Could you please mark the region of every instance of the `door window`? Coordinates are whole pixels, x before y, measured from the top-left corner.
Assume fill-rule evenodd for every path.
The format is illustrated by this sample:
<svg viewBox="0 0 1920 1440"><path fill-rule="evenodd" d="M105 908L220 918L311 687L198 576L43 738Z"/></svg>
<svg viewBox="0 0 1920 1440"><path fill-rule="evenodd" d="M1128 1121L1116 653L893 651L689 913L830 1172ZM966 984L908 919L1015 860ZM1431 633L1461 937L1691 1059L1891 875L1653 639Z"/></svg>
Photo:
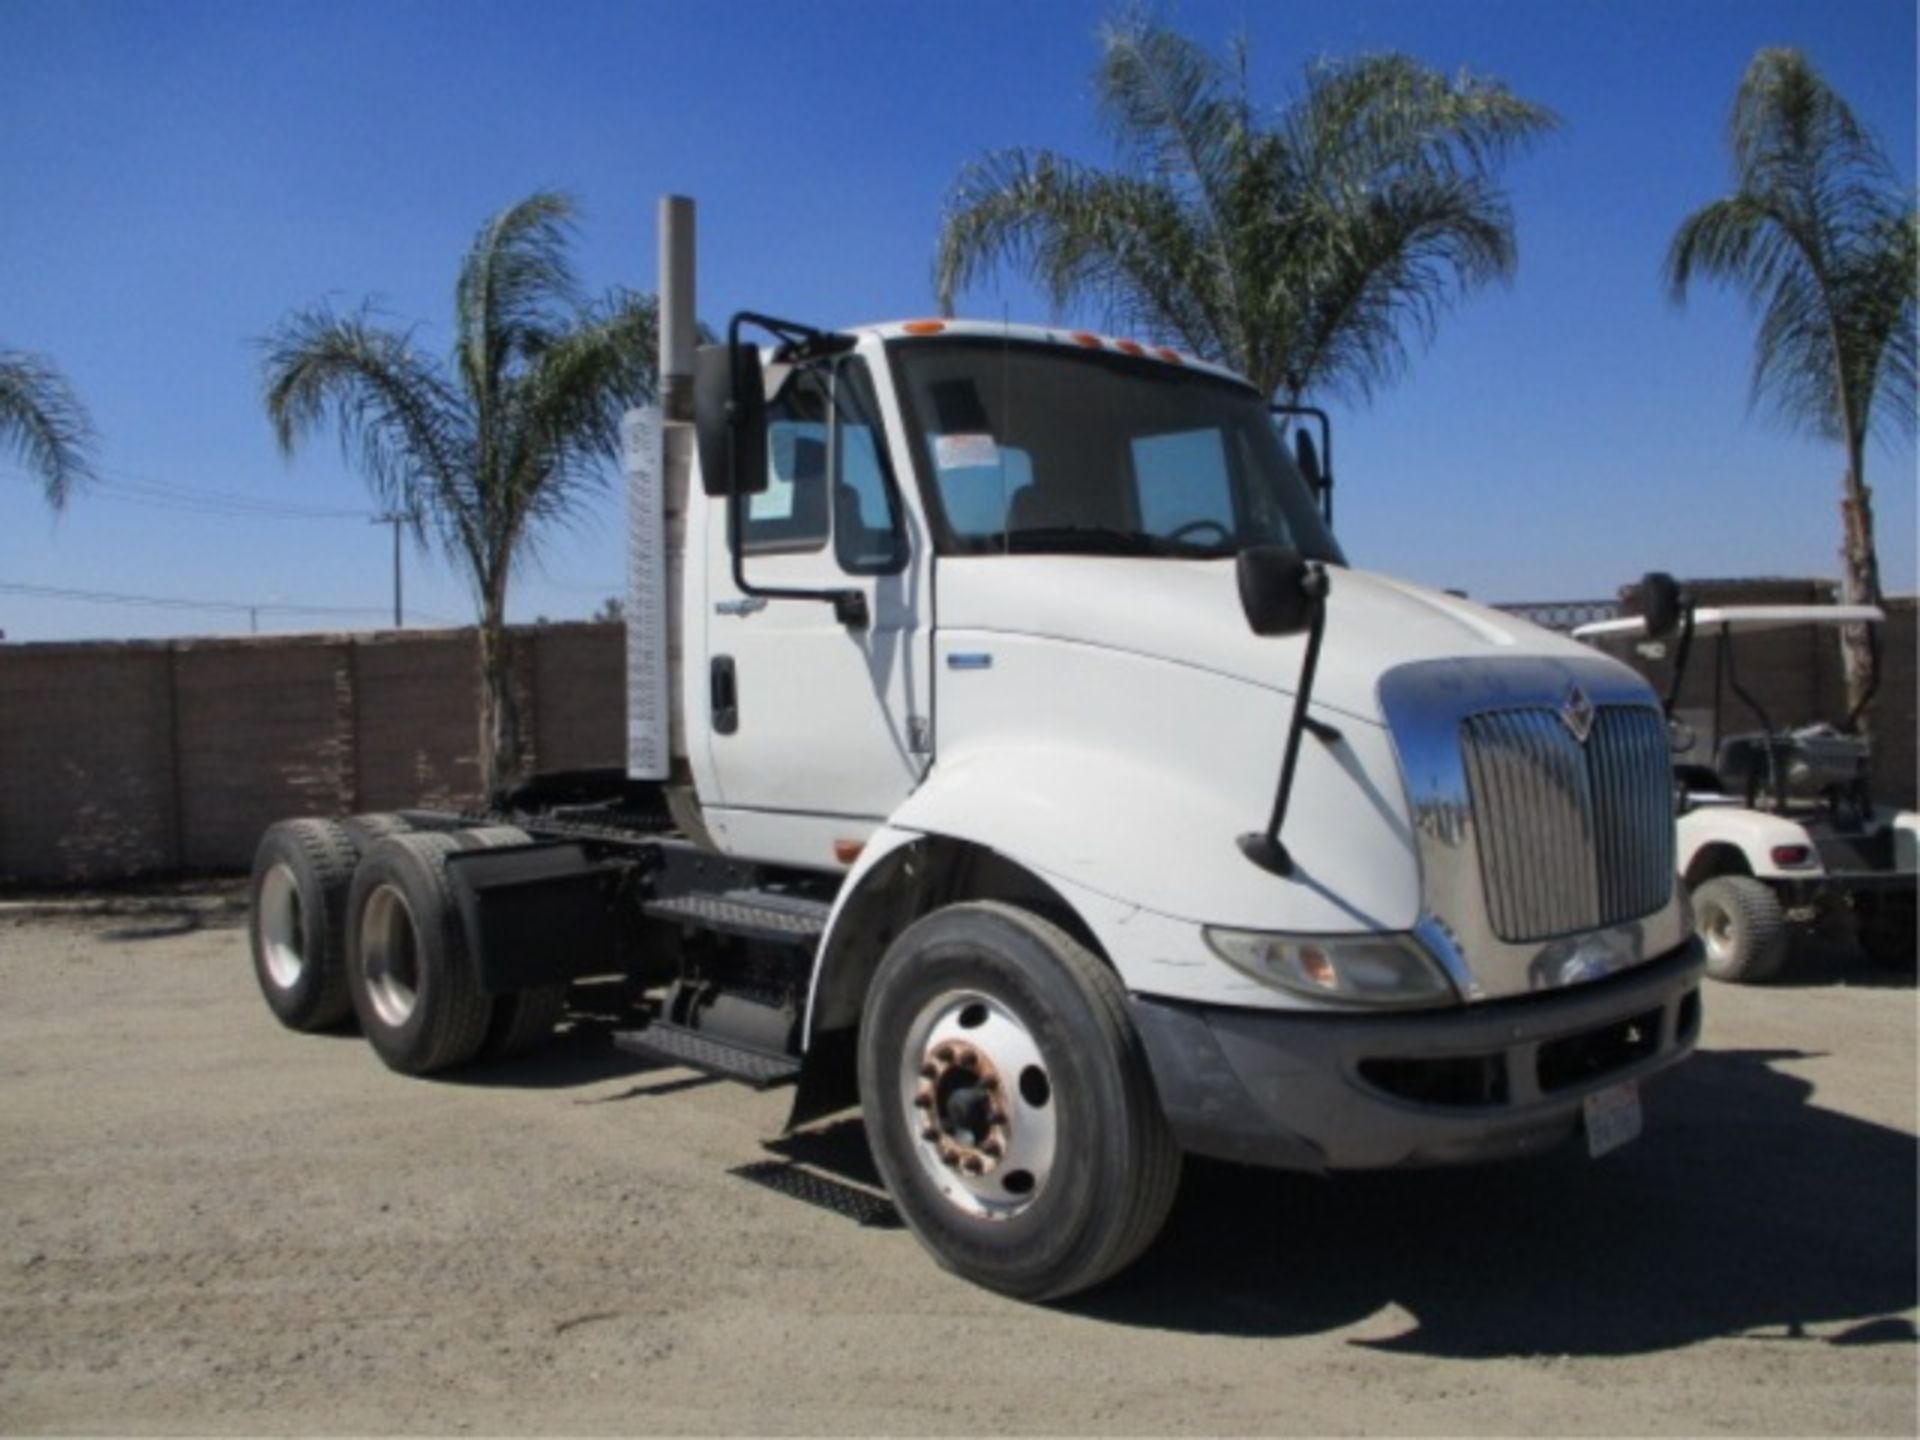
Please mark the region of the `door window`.
<svg viewBox="0 0 1920 1440"><path fill-rule="evenodd" d="M747 497L742 539L747 553L790 553L822 550L831 534L838 565L853 574L891 574L904 566L905 546L896 491L886 455L884 431L864 363L852 356L795 370L768 407L769 484L763 492Z"/></svg>

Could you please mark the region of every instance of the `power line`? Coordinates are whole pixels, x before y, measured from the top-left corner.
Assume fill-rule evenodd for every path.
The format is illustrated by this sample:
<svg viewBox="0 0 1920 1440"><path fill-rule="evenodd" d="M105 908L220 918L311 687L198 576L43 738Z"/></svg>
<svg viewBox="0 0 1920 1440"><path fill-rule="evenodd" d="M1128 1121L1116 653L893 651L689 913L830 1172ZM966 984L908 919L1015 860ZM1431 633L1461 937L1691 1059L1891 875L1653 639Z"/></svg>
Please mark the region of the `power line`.
<svg viewBox="0 0 1920 1440"><path fill-rule="evenodd" d="M183 609L231 613L354 616L383 615L387 613L383 608L326 606L279 602L246 602L227 600L206 600L100 591L0 581L0 591L42 598L118 605L137 608ZM415 610L421 618L447 625L456 625L461 622Z"/></svg>
<svg viewBox="0 0 1920 1440"><path fill-rule="evenodd" d="M133 505L152 509L220 518L291 520L331 520L364 519L374 513L368 510L310 506L231 491L174 484L104 468L86 489L92 500ZM17 478L24 483L36 483L21 475Z"/></svg>
<svg viewBox="0 0 1920 1440"><path fill-rule="evenodd" d="M311 505L224 489L185 485L106 468L99 478L99 487L111 496L130 501L216 513L292 519L362 519L372 513L368 510Z"/></svg>

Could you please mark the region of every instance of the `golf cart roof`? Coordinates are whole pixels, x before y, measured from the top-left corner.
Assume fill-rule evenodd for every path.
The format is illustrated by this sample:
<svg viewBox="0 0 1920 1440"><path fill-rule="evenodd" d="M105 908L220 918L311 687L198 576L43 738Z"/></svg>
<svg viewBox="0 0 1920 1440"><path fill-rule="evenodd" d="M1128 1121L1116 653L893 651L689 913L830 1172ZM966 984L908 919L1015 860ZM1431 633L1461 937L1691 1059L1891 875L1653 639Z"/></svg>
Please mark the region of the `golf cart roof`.
<svg viewBox="0 0 1920 1440"><path fill-rule="evenodd" d="M1701 607L1694 611L1695 632L1712 630L1759 631L1809 625L1837 625L1884 622L1885 613L1875 606L1834 605L1759 605L1747 606ZM1576 639L1637 636L1646 633L1645 616L1633 616L1581 625L1571 632Z"/></svg>

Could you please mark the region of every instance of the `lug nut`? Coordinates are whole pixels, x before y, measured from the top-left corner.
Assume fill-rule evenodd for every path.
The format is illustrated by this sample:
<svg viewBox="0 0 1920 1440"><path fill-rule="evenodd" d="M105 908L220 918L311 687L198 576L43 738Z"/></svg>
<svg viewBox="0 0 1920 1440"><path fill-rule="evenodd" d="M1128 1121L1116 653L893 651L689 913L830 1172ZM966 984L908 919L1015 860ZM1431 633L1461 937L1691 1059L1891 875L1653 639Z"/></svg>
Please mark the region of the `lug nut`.
<svg viewBox="0 0 1920 1440"><path fill-rule="evenodd" d="M913 1102L916 1107L924 1109L929 1108L933 1105L934 1097L932 1089L922 1089L916 1095Z"/></svg>
<svg viewBox="0 0 1920 1440"><path fill-rule="evenodd" d="M930 1143L939 1140L939 1132L937 1128L929 1125L920 1132L922 1140Z"/></svg>
<svg viewBox="0 0 1920 1440"><path fill-rule="evenodd" d="M996 1138L989 1138L980 1147L982 1153L996 1160L1002 1157L1004 1149L1000 1141Z"/></svg>
<svg viewBox="0 0 1920 1440"><path fill-rule="evenodd" d="M937 1079L939 1072L938 1067L932 1063L925 1063L921 1068L919 1072L921 1078L930 1081Z"/></svg>
<svg viewBox="0 0 1920 1440"><path fill-rule="evenodd" d="M970 1175L980 1175L985 1169L983 1160L977 1155L966 1157L962 1168Z"/></svg>
<svg viewBox="0 0 1920 1440"><path fill-rule="evenodd" d="M994 1073L989 1073L981 1077L979 1083L982 1088L990 1092L999 1090L1001 1083L1000 1077Z"/></svg>
<svg viewBox="0 0 1920 1440"><path fill-rule="evenodd" d="M944 1043L933 1052L934 1060L942 1064L949 1064L953 1063L955 1056L954 1046Z"/></svg>

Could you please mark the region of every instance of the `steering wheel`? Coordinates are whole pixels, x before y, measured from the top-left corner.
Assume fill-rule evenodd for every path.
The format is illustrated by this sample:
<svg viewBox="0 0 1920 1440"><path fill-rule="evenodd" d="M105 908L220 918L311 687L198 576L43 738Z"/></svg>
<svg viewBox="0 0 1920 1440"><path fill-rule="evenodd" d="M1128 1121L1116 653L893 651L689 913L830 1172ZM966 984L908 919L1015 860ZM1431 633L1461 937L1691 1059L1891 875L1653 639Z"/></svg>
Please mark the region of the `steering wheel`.
<svg viewBox="0 0 1920 1440"><path fill-rule="evenodd" d="M1187 541L1194 532L1211 530L1215 534L1219 543L1226 544L1231 542L1233 538L1232 532L1222 523L1216 520L1207 518L1199 518L1176 527L1165 538L1171 541Z"/></svg>

